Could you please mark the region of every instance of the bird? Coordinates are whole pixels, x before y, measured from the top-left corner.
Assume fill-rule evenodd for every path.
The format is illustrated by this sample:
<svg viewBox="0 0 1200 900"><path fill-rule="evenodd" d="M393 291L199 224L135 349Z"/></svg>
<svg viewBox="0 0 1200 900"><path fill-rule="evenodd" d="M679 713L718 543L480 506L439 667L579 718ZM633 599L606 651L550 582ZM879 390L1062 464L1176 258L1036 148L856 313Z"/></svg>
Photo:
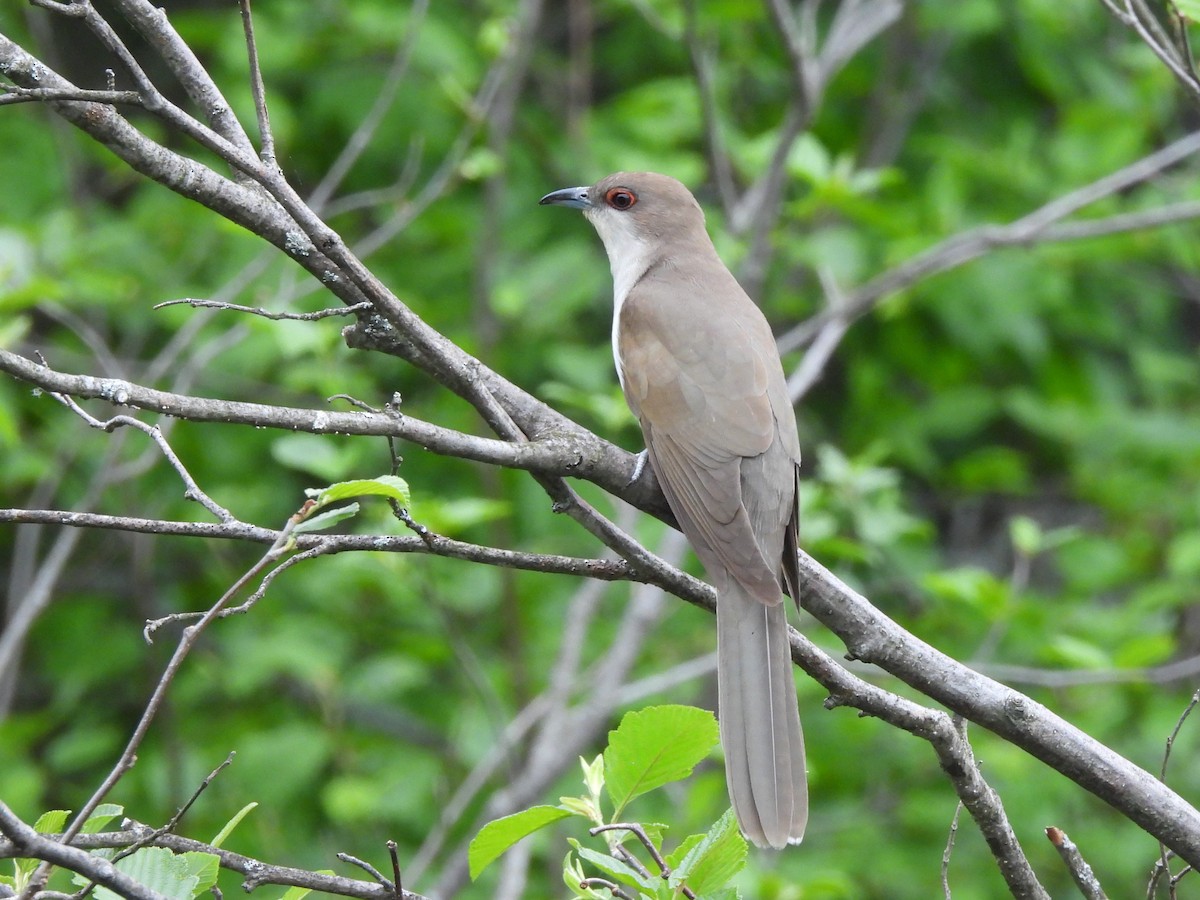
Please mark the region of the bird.
<svg viewBox="0 0 1200 900"><path fill-rule="evenodd" d="M612 344L617 374L628 405L642 428L647 458L675 517L717 592L718 718L730 801L742 832L757 846L778 849L801 842L809 814L804 745L791 660L784 590L799 603L798 498L800 447L795 418L774 336L766 318L722 262L707 231L704 212L688 188L670 176L645 172L618 172L590 186L565 188L543 195L539 204L580 209L599 234L609 259L614 289Z"/></svg>

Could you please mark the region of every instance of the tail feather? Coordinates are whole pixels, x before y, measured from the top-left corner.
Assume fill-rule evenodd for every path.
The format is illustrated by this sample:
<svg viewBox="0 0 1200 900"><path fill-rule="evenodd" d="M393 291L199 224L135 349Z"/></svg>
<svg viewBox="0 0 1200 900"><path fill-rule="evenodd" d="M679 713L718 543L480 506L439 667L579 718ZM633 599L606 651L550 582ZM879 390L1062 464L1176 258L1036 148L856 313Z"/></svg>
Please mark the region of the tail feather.
<svg viewBox="0 0 1200 900"><path fill-rule="evenodd" d="M717 604L719 721L731 802L743 831L753 843L778 849L801 840L807 820L808 806L804 751L788 638L784 603L763 604L734 583L721 592Z"/></svg>

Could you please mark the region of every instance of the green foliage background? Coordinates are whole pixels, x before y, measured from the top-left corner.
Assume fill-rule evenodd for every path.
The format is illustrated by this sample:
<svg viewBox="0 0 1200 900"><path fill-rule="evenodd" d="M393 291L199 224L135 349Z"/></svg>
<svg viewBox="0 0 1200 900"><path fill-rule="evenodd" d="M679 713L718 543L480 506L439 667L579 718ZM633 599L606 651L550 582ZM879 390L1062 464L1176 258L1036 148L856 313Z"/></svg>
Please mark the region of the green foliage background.
<svg viewBox="0 0 1200 900"><path fill-rule="evenodd" d="M1193 223L1110 237L1005 250L906 289L854 327L799 412L806 457L803 540L808 550L922 638L965 661L1114 676L1052 689L1011 682L1153 772L1196 678L1161 684L1118 675L1200 652L1200 260ZM378 553L323 559L287 573L249 616L218 623L191 656L133 771L113 796L139 821L161 822L232 749L239 754L185 821L184 832L205 839L248 800L261 803L227 846L268 860L322 869L340 849L380 861L388 837L410 858L450 795L518 709L545 684L575 581ZM1090 0L918 2L837 76L792 154L769 266L755 293L780 333L823 308L815 267L853 287L949 235L983 223L1009 221L1164 144L1194 126L1197 117L1152 54ZM483 122L453 166L449 188L366 261L418 313L500 372L631 450L640 444L610 372L608 270L596 237L581 219L535 206L540 194L624 168L668 171L697 188L719 247L736 270L749 236L731 233L712 186L699 100L676 2L592 2L591 103L572 106L566 4L547 3L509 128ZM332 304L286 260L218 217L138 178L34 105L0 110L0 339L70 371L111 374L203 395L314 407L340 392L380 405L398 390L409 414L468 431L481 428L464 405L394 360L346 350L337 318L304 325L152 305L171 298L215 296L240 278L234 302L309 311ZM106 532L81 534L29 643L0 728L0 797L29 819L47 807L77 808L117 757L174 640L142 645L143 619L208 606L260 552L260 548ZM821 708L822 690L800 679L815 812L802 849L754 858L743 887L750 898L934 897L955 799L926 745L871 720ZM412 14L389 0L259 4L258 40L283 169L302 191L316 186L373 102ZM200 519L173 474L137 435L95 433L52 401L0 379L0 504L64 508L83 502L98 473L141 465L101 491L94 508L120 515ZM513 36L514 0L432 3L397 101L343 188L347 194L391 184L408 165L421 185L454 150L467 98ZM384 443L175 423L170 440L203 487L242 518L275 528L303 502L303 488L387 471ZM1041 829L1064 827L1116 896L1140 891L1158 848L1133 826L1025 754L976 729L976 752L1046 886L1057 897L1071 889ZM402 447L417 520L455 538L536 551L595 554L595 542L552 511L531 479ZM743 183L765 165L792 85L777 37L757 3L700 2L698 34L714 52L721 132ZM214 3L167 7L248 124L253 119L237 12ZM647 675L711 649L712 621L680 603L664 620L637 671ZM710 765L671 806L652 800L639 815L699 831L725 808L721 770ZM979 837L963 823L949 870L958 900L1001 896L1004 888ZM1088 216L1200 197L1194 163L1100 204ZM2 30L54 54L82 48L78 34L46 31L47 15L6 5ZM47 553L58 531L0 529L0 560L14 597L26 590L23 541ZM1187 725L1176 743L1169 780L1186 798L1200 795L1196 729ZM412 200L402 196L330 220L353 243ZM558 896L562 842L541 841L529 896ZM102 87L102 63L85 53L67 69L84 86ZM693 682L660 699L710 705L713 684ZM612 587L599 630L612 629L629 587ZM398 531L383 508L370 505L358 527ZM175 339L184 347L166 372L147 364ZM474 832L479 804L452 828L456 841ZM836 654L839 645L806 619L806 632ZM574 771L542 803L578 788ZM652 543L663 529L645 520L636 533ZM461 896L491 897L488 878Z"/></svg>

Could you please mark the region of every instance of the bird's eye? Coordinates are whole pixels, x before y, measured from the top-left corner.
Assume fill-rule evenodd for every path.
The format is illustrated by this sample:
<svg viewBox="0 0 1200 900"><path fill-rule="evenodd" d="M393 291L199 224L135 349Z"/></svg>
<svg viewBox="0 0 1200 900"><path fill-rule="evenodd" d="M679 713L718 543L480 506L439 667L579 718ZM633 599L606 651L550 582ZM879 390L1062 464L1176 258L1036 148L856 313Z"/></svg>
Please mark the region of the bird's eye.
<svg viewBox="0 0 1200 900"><path fill-rule="evenodd" d="M605 198L608 205L613 208L622 211L630 209L637 201L637 196L629 190L624 188L615 188L608 191Z"/></svg>

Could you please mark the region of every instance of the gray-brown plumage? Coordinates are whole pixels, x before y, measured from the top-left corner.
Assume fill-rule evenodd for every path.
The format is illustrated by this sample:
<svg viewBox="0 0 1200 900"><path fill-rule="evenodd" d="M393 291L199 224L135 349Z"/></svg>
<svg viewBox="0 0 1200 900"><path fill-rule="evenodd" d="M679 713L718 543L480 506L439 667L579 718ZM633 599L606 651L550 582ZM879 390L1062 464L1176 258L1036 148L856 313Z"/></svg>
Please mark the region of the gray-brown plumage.
<svg viewBox="0 0 1200 900"><path fill-rule="evenodd" d="M743 831L756 844L778 848L802 839L808 808L804 753L780 582L797 597L797 474L800 456L795 420L774 339L768 323L718 257L705 228L703 212L688 190L676 180L653 173L616 173L591 186L548 193L540 202L581 208L605 242L614 280L613 354L627 402L642 426L649 458L671 508L717 590L719 716L731 802Z"/></svg>

